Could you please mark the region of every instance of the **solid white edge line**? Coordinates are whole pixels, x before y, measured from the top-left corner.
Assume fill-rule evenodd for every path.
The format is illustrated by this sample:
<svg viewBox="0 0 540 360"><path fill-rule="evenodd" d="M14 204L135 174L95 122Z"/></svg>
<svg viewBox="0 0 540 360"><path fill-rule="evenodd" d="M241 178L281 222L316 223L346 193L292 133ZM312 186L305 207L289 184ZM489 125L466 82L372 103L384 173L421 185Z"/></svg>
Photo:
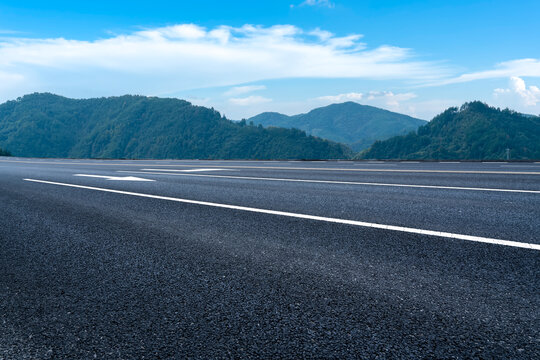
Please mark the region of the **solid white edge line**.
<svg viewBox="0 0 540 360"><path fill-rule="evenodd" d="M93 190L156 199L221 208L244 211L297 218L358 226L410 233L448 238L484 243L494 244L536 250L540 250L540 244L525 243L498 239L450 233L389 225L342 219L303 214L272 210L233 205L224 204L193 200L170 197L103 188L41 180L26 178L22 180L38 183Z"/></svg>
<svg viewBox="0 0 540 360"><path fill-rule="evenodd" d="M122 173L148 174L161 175L187 176L200 177L223 178L250 180L275 181L297 182L312 183L325 183L332 184L355 185L379 186L396 187L407 187L416 188L439 189L455 190L478 191L504 192L521 193L527 193L540 194L540 190L501 189L484 188L464 187L441 186L433 185L402 184L384 183L356 182L325 180L288 179L286 178L276 178L254 177L238 176L218 175L196 174L174 172L170 172L173 170L149 169L141 169L141 171L118 170L117 172Z"/></svg>

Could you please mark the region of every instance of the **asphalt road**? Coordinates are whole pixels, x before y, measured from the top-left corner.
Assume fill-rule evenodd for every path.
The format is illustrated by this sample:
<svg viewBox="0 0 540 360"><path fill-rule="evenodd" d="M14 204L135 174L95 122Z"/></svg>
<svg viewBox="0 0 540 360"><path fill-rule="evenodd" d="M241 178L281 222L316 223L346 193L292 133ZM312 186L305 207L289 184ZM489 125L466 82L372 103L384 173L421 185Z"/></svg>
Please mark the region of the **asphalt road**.
<svg viewBox="0 0 540 360"><path fill-rule="evenodd" d="M540 163L297 162L68 160L0 158L0 359L83 358L349 358L479 358L540 359ZM152 181L128 181L122 177L136 177Z"/></svg>

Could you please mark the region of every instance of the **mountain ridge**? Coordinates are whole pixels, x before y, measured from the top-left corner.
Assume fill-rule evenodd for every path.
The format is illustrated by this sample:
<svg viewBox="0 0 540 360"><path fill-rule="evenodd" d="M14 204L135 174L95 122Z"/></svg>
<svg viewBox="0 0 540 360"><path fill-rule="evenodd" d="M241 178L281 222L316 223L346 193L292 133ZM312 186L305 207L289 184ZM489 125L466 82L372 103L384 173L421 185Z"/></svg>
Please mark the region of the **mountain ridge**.
<svg viewBox="0 0 540 360"><path fill-rule="evenodd" d="M266 127L272 126L290 128L297 128L309 134L334 141L346 144L356 151L365 149L378 140L382 140L416 130L419 126L424 125L427 121L371 106L349 101L330 105L313 109L309 112L290 116L275 112L268 112L262 113L248 119L256 124L260 124Z"/></svg>
<svg viewBox="0 0 540 360"><path fill-rule="evenodd" d="M508 154L511 160L527 160L540 159L540 117L534 116L524 116L520 113L507 109L495 108L479 101L464 103L460 108L452 107L437 116L427 124L419 128L416 132L376 142L368 149L357 155L359 159L445 160L506 160Z"/></svg>
<svg viewBox="0 0 540 360"><path fill-rule="evenodd" d="M0 147L9 149L14 156L89 158L156 158L247 159L348 158L353 154L346 146L307 135L303 131L288 129L271 129L234 122L227 119L214 109L194 105L184 100L130 95L85 99L72 99L48 93L34 93L0 105Z"/></svg>

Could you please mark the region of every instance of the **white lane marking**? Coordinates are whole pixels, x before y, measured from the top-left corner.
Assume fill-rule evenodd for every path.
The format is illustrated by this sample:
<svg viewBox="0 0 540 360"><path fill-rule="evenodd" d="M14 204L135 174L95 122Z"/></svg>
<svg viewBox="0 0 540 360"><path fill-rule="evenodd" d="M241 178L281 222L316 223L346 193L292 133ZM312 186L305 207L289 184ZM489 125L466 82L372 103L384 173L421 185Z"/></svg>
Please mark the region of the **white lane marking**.
<svg viewBox="0 0 540 360"><path fill-rule="evenodd" d="M178 170L176 171L187 172L198 172L215 171L225 171L228 169L216 168L201 168L199 169L192 169L182 170Z"/></svg>
<svg viewBox="0 0 540 360"><path fill-rule="evenodd" d="M353 165L357 166L374 165L392 166L397 166L397 164L393 163L375 162L371 162L367 163L354 163Z"/></svg>
<svg viewBox="0 0 540 360"><path fill-rule="evenodd" d="M536 165L525 165L527 164L521 165L522 164L518 165L500 165L500 167L506 167L523 168L533 168L538 169L538 166Z"/></svg>
<svg viewBox="0 0 540 360"><path fill-rule="evenodd" d="M481 170L477 171L471 170L433 170L411 169L383 169L379 168L375 169L345 168L324 168L281 166L251 166L235 165L227 166L223 165L219 166L205 165L207 167L239 169L263 169L286 170L326 171L342 171L365 172L388 172L411 173L438 173L461 174L489 174L512 175L540 175L540 171L495 171L491 170L487 171ZM137 165L141 166L145 165L163 167L192 167L195 165L181 164L167 164L159 163L145 164L142 162L148 160L139 160L140 163L116 163L68 162L27 161L17 161L0 159L0 162L17 163L51 164L58 165L104 166L133 166ZM186 160L181 161L188 162Z"/></svg>
<svg viewBox="0 0 540 360"><path fill-rule="evenodd" d="M170 197L111 189L56 182L25 178L24 181L69 187L99 191L148 198L214 207L259 213L327 222L380 229L425 235L484 243L537 250L540 250L540 244L527 243L498 239L459 234L429 230L397 226L374 223L343 219L288 212L249 207L209 202Z"/></svg>
<svg viewBox="0 0 540 360"><path fill-rule="evenodd" d="M406 184L384 183L362 182L337 181L329 180L294 179L286 178L251 177L243 176L214 175L173 173L172 171L180 171L182 170L158 169L141 169L144 171L116 171L122 173L134 173L141 174L164 175L202 177L221 178L268 181L304 182L305 183L324 183L333 184L356 185L380 186L395 187L407 187L416 188L439 189L458 190L481 191L504 192L523 193L529 193L540 194L540 190L503 189L491 188L459 187L430 185Z"/></svg>
<svg viewBox="0 0 540 360"><path fill-rule="evenodd" d="M299 170L322 171L342 171L365 172L388 172L411 173L444 173L467 174L499 174L504 175L508 174L517 175L540 175L540 172L527 171L523 172L511 171L485 171L463 170L431 170L409 169L384 169L376 168L378 169L342 168L319 168L297 167L292 167L250 166L234 165L236 166L221 166L219 167L230 169L261 169L284 170ZM181 167L193 167L189 165L183 165L152 165L155 166L166 167L170 166ZM163 171L179 171L172 169L167 169ZM210 164L208 167L212 167Z"/></svg>
<svg viewBox="0 0 540 360"><path fill-rule="evenodd" d="M151 182L156 180L135 177L131 176L125 177L121 177L107 176L101 175L81 174L74 174L74 176L82 177L101 178L110 181L147 181Z"/></svg>

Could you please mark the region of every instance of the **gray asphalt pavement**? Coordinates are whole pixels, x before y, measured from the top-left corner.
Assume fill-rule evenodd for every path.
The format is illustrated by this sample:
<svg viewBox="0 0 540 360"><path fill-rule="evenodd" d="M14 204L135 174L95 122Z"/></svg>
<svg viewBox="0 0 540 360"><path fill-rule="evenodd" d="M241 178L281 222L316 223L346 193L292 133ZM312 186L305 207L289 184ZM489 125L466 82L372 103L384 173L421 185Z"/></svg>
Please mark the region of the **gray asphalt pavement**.
<svg viewBox="0 0 540 360"><path fill-rule="evenodd" d="M0 158L0 359L87 358L464 358L540 359L540 163L297 162L76 160ZM126 177L136 177L152 181L127 181Z"/></svg>

